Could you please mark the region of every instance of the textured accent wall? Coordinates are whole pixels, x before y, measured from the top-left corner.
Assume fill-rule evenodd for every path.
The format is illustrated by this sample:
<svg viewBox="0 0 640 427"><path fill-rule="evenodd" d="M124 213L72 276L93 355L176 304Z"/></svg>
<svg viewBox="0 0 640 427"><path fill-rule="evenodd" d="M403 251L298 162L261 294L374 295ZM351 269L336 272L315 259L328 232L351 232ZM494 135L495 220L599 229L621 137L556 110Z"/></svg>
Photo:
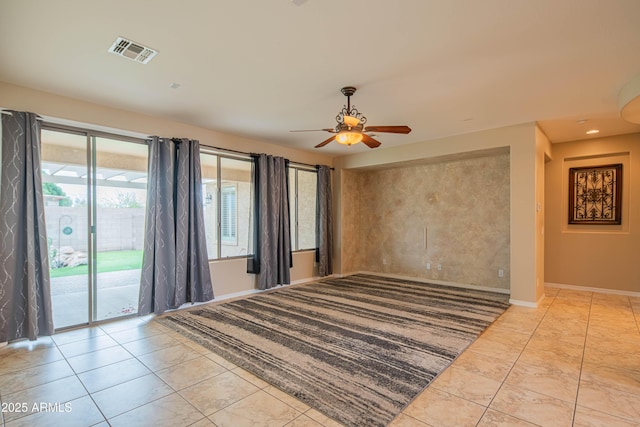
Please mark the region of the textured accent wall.
<svg viewBox="0 0 640 427"><path fill-rule="evenodd" d="M343 199L343 255L345 272L370 271L506 289L510 287L510 162L508 153L489 156L377 170L344 170L342 177ZM498 278L498 269L504 270L504 278ZM426 249L424 231L428 229ZM431 270L426 269L427 262L431 264Z"/></svg>

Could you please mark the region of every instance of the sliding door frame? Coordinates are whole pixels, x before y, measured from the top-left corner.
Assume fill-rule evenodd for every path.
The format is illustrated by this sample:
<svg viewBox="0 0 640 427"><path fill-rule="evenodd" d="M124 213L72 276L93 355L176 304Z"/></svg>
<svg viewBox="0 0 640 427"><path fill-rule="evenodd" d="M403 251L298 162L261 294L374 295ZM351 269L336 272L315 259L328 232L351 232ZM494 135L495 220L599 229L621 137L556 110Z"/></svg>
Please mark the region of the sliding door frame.
<svg viewBox="0 0 640 427"><path fill-rule="evenodd" d="M97 196L96 173L97 169L96 154L97 138L101 137L126 142L148 145L148 140L88 129L52 123L44 121L41 128L45 130L82 136L86 136L87 194L87 216L88 260L88 284L87 288L88 298L87 304L88 312L88 317L85 323L56 328L59 331L109 322L137 316L137 313L100 320L94 320L97 312L97 240L96 236L97 228Z"/></svg>

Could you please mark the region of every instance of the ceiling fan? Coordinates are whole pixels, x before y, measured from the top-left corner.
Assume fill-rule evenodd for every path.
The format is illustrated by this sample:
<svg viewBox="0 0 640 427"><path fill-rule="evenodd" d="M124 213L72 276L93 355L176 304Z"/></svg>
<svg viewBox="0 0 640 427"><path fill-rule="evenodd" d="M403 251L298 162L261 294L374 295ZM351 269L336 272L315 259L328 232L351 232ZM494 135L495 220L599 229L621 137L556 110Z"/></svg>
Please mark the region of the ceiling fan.
<svg viewBox="0 0 640 427"><path fill-rule="evenodd" d="M380 142L368 135L368 133L388 133L407 134L411 132L411 128L407 126L364 126L367 120L354 106L351 106L350 98L356 91L355 87L348 86L342 88L341 91L347 98L347 103L342 109L336 117L337 125L333 128L329 128L310 130L295 130L290 132L300 132L323 131L335 134L326 140L315 146L315 148L320 148L335 140L339 143L349 146L362 142L371 148L375 148L381 145Z"/></svg>

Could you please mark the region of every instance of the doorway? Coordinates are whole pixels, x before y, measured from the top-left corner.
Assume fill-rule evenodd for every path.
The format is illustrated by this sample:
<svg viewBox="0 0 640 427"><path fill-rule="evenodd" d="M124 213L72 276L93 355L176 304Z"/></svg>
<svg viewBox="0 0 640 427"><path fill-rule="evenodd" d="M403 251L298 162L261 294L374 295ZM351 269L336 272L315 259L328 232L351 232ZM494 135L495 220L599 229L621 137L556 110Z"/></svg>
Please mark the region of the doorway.
<svg viewBox="0 0 640 427"><path fill-rule="evenodd" d="M48 243L54 325L56 330L136 314L137 310L143 244L147 170L147 145L138 141L67 129L45 128L42 132L42 175Z"/></svg>

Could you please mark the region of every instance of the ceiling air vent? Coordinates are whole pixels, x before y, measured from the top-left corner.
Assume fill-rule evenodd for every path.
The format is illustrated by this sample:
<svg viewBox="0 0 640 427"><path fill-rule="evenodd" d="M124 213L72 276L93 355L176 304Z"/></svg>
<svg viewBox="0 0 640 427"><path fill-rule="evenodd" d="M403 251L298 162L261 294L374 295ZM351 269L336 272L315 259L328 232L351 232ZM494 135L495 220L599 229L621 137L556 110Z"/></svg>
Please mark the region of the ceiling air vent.
<svg viewBox="0 0 640 427"><path fill-rule="evenodd" d="M146 64L159 52L157 51L121 37L118 37L111 47L109 48L109 52L143 64Z"/></svg>

